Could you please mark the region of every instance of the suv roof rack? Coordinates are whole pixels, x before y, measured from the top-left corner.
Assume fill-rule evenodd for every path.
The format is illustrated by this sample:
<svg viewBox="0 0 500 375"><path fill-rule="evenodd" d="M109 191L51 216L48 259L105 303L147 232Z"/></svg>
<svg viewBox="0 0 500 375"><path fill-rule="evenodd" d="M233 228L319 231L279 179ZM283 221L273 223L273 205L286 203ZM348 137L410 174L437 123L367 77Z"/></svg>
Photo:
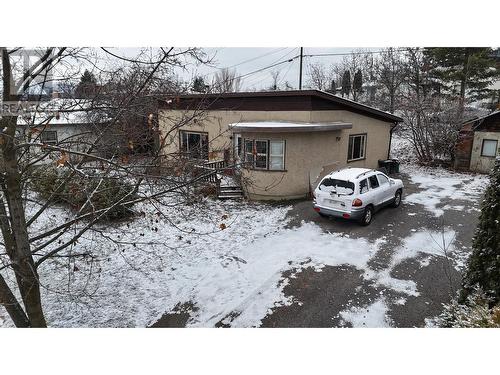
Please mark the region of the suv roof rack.
<svg viewBox="0 0 500 375"><path fill-rule="evenodd" d="M375 172L377 171L373 169L366 171L361 173L354 178L357 179L364 175L368 173Z"/></svg>

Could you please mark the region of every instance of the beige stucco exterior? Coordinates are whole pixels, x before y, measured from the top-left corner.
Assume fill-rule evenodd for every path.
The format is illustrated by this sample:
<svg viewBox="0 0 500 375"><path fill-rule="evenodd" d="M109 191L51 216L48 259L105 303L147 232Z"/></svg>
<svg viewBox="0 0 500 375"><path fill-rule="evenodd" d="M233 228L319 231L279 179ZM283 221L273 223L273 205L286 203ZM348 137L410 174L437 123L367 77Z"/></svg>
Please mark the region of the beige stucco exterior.
<svg viewBox="0 0 500 375"><path fill-rule="evenodd" d="M489 173L493 167L495 162L495 157L491 157L481 156L483 141L485 139L496 140L498 141L497 148L497 156L500 155L500 132L492 132L474 131L474 137L473 144L471 153L470 166L470 170L480 172Z"/></svg>
<svg viewBox="0 0 500 375"><path fill-rule="evenodd" d="M380 159L386 159L389 145L391 123L345 110L311 111L222 111L210 111L195 123L191 122L179 129L208 133L210 159L222 159L224 149L233 149L232 133L228 125L232 123L260 121L319 122L344 122L352 124L352 129L305 133L242 133L242 138L278 140L285 140L285 171L242 170L243 181L246 181L244 188L250 199L270 199L275 200L300 198L308 195L318 178L335 169L346 166L376 168ZM170 133L163 151L166 154L179 152L179 131L170 131L180 118L191 115L190 111L174 110L161 110L159 114L159 126L162 134ZM347 156L349 134L367 134L365 159L347 163Z"/></svg>

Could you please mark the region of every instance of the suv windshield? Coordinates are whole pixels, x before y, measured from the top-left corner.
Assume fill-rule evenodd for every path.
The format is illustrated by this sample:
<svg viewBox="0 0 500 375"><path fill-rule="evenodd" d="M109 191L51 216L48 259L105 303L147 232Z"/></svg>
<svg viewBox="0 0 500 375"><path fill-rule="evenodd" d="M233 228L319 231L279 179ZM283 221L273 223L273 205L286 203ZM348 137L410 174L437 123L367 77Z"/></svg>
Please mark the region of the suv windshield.
<svg viewBox="0 0 500 375"><path fill-rule="evenodd" d="M336 194L343 195L352 195L354 192L354 183L352 182L341 180L329 178L325 178L319 186L319 190L326 192L332 192Z"/></svg>

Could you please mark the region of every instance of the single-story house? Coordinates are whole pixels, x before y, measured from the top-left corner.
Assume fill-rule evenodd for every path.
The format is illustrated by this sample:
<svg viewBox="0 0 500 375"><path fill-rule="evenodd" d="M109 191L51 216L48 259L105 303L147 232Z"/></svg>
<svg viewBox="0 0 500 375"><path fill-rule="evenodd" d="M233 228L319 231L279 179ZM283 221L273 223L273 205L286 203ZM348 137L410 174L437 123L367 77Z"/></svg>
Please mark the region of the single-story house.
<svg viewBox="0 0 500 375"><path fill-rule="evenodd" d="M495 159L500 153L500 111L498 110L485 116L469 120L464 123L459 133L459 138L455 150L455 168L461 170L469 170L478 172L489 173L495 163Z"/></svg>
<svg viewBox="0 0 500 375"><path fill-rule="evenodd" d="M236 93L183 95L159 102L158 123L160 134L164 139L162 152L166 155L178 154L197 159L212 160L224 159L235 166L243 182L243 188L249 199L266 199L273 200L301 198L307 196L323 176L335 169L347 166L377 168L379 160L389 158L392 131L401 118L374 108L318 90L303 90L297 91L249 92Z"/></svg>
<svg viewBox="0 0 500 375"><path fill-rule="evenodd" d="M29 111L17 118L18 131L25 133L26 139L78 152L86 152L91 144L96 143L92 153L107 157L132 153L139 142L132 142L134 135L141 138L147 129L145 125L140 123L137 124L135 133L131 133L121 128L119 123L110 124L110 118L107 111L110 106L103 102L101 103L87 99L59 98L53 98L49 100L37 102ZM57 153L52 153L43 162L49 162L53 159L59 157ZM69 154L70 158L77 160L81 157L75 154Z"/></svg>

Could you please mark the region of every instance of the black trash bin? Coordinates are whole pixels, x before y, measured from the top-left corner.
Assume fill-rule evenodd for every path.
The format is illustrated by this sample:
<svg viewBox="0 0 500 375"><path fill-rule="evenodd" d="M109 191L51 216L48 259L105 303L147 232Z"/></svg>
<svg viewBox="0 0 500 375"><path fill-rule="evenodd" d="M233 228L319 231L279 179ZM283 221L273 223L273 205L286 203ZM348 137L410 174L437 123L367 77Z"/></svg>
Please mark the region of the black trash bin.
<svg viewBox="0 0 500 375"><path fill-rule="evenodd" d="M399 161L396 159L389 159L385 160L379 160L378 163L380 169L385 169L389 175L390 174L399 173Z"/></svg>
<svg viewBox="0 0 500 375"><path fill-rule="evenodd" d="M391 159L392 165L392 172L390 173L399 173L400 169L400 162L396 159Z"/></svg>

